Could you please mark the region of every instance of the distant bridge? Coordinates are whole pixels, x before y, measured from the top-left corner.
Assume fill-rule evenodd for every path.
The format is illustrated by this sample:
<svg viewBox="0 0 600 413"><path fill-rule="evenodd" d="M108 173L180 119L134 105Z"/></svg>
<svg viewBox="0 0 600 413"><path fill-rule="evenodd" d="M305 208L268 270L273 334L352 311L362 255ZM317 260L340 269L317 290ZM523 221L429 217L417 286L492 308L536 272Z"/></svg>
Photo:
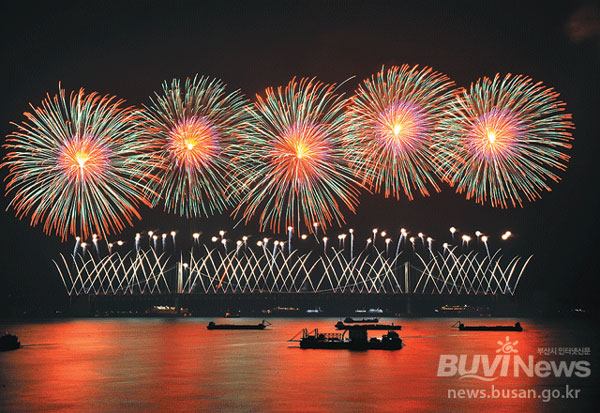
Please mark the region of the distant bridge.
<svg viewBox="0 0 600 413"><path fill-rule="evenodd" d="M326 253L317 254L313 252L302 254L295 251L262 248L258 252L250 248L232 250L228 252L203 246L178 257L158 252L154 249L130 251L126 253L114 252L101 257L89 251L83 254L63 255L54 262L67 292L71 296L87 294L99 295L206 294L255 294L259 293L296 294L304 293L373 294L514 295L523 274L532 257L504 257L499 249L493 254L479 254L474 251L463 253L457 252L458 247L445 248L441 251L432 251L392 254L374 249L350 258L341 250L332 249Z"/></svg>

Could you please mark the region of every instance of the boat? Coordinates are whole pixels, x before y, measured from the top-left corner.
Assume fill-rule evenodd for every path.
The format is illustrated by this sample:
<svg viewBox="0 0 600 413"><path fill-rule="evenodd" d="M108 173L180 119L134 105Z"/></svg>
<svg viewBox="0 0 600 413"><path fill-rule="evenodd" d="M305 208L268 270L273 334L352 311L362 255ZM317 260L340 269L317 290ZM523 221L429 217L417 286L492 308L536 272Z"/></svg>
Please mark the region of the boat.
<svg viewBox="0 0 600 413"><path fill-rule="evenodd" d="M0 337L0 351L5 351L14 350L20 348L21 345L19 341L17 336L6 333L6 334Z"/></svg>
<svg viewBox="0 0 600 413"><path fill-rule="evenodd" d="M370 330L401 330L401 326L392 324L391 325L379 324L366 324L352 325L346 324L340 321L335 324L335 328L339 330L351 330L355 329Z"/></svg>
<svg viewBox="0 0 600 413"><path fill-rule="evenodd" d="M337 349L360 350L397 350L402 348L402 340L395 331L389 331L379 339L375 337L368 339L366 329L347 330L342 333L319 333L318 328L309 333L308 329L302 329L302 339L299 341L301 349L328 349L333 350ZM289 341L297 341L293 339Z"/></svg>
<svg viewBox="0 0 600 413"><path fill-rule="evenodd" d="M239 312L232 313L228 312L225 313L225 318L240 318L241 316Z"/></svg>
<svg viewBox="0 0 600 413"><path fill-rule="evenodd" d="M434 310L437 315L454 317L457 316L468 316L491 317L493 313L489 307L481 306L470 306L465 304L463 305L444 305L439 308Z"/></svg>
<svg viewBox="0 0 600 413"><path fill-rule="evenodd" d="M279 306L269 309L263 309L261 312L264 314L285 315L297 315L300 313L300 309L296 307L284 307Z"/></svg>
<svg viewBox="0 0 600 413"><path fill-rule="evenodd" d="M179 307L164 305L154 305L153 307L145 311L145 315L149 317L180 317L191 316L191 313L188 308ZM131 316L131 313L125 314L116 314L113 312L111 312L110 316L124 315L125 316Z"/></svg>
<svg viewBox="0 0 600 413"><path fill-rule="evenodd" d="M207 330L264 330L268 326L272 324L264 320L258 324L217 324L212 321L207 325Z"/></svg>
<svg viewBox="0 0 600 413"><path fill-rule="evenodd" d="M362 319L354 319L350 317L346 317L343 322L348 324L361 323L378 323L379 321L379 319L378 318Z"/></svg>
<svg viewBox="0 0 600 413"><path fill-rule="evenodd" d="M458 322L458 330L461 331L511 331L522 332L523 329L519 322L516 322L514 326L466 326L462 323Z"/></svg>
<svg viewBox="0 0 600 413"><path fill-rule="evenodd" d="M311 314L319 314L323 312L323 310L319 307L312 309L308 309L307 308L306 313Z"/></svg>

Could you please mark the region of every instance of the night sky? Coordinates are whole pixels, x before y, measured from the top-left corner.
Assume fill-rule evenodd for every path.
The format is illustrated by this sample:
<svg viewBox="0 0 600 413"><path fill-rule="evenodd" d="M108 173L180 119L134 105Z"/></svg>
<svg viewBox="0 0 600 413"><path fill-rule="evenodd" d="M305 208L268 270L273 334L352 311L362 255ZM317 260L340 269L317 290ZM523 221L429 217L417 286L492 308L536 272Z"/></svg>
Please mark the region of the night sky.
<svg viewBox="0 0 600 413"><path fill-rule="evenodd" d="M285 85L293 76L315 76L326 82L341 82L355 75L342 89L351 94L359 81L378 71L382 65L423 64L449 75L459 86L467 86L482 76L511 73L528 75L559 91L576 125L572 158L559 183L540 200L518 209L502 210L476 204L442 184L442 193L410 202L363 193L357 215L345 214L349 226L354 227L361 241L374 226L398 234L400 227L429 234L441 241L448 237L450 225L472 234L478 229L490 235L492 248L500 246L499 235L508 228L517 235L508 249L523 255L534 254L534 261L525 275L520 293L535 299L543 298L570 305L592 305L597 291L591 287L600 270L597 245L599 200L599 96L600 42L597 4L572 2L446 2L252 2L217 2L212 6L199 2L173 4L138 2L95 4L91 2L67 2L35 6L25 1L0 9L3 89L0 101L0 132L4 137L14 129L9 122L23 122L29 101L38 106L46 93L56 94L59 80L68 91L81 88L124 98L129 104L142 105L164 80L203 74L223 79L233 89L240 89L251 99L269 86ZM2 197L0 252L0 316L16 306L35 312L64 303L66 294L50 259L72 250L73 239L64 244L55 236L50 237L14 217L13 209L5 212L8 200ZM221 228L231 229L235 221L227 215L190 221L158 210L142 209L143 220L120 237L131 241L136 231L179 229L186 238L191 230L202 230L205 240ZM257 221L237 233L258 234ZM342 229L329 232L334 238Z"/></svg>

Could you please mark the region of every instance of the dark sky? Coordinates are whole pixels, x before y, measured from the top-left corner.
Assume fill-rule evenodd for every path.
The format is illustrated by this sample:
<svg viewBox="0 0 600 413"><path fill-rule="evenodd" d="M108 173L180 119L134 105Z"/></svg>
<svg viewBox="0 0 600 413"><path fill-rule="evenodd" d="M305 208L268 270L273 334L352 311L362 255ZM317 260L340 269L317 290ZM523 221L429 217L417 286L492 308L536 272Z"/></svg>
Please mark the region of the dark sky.
<svg viewBox="0 0 600 413"><path fill-rule="evenodd" d="M509 228L517 235L512 249L524 255L535 254L531 270L527 272L524 287L528 292L545 291L558 300L593 302L594 292L589 286L599 273L597 246L599 199L598 74L600 70L597 4L572 2L428 2L388 1L248 2L166 2L140 2L66 2L35 6L27 2L4 2L0 11L2 92L0 103L0 133L4 136L13 130L9 122L21 122L29 101L38 105L46 92L55 93L59 80L67 90L82 88L123 97L131 104L140 105L167 79L203 74L221 78L233 88L240 88L250 98L268 86L284 85L293 76L316 76L325 82L340 82L354 75L345 90L351 92L358 81L377 71L382 65L425 64L449 75L460 86L467 86L481 76L510 73L525 74L559 90L576 125L571 161L562 181L540 200L521 209L501 210L475 204L445 187L443 193L410 201L385 200L382 195L363 195L357 215L347 215L348 224L365 235L372 226L397 231L401 226L443 239L452 225L472 234L477 228L491 235L497 248L499 234ZM18 221L11 210L0 214L2 233L0 240L0 297L5 309L16 301L27 303L49 303L64 293L50 261L60 252L70 252L73 243L61 244L58 238L45 236L39 228L31 228L26 221ZM227 216L189 221L158 211L143 210L144 218L125 236L144 230L199 229L208 234L234 223ZM245 232L258 233L255 221ZM0 205L4 211L8 201L2 197Z"/></svg>

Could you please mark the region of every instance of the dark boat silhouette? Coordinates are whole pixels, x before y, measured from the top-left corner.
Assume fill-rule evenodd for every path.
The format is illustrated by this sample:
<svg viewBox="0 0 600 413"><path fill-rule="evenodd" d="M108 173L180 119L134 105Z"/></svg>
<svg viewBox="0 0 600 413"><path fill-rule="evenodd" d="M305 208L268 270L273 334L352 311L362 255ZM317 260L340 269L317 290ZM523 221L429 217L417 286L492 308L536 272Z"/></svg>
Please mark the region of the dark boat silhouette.
<svg viewBox="0 0 600 413"><path fill-rule="evenodd" d="M264 330L267 326L271 324L264 319L261 323L257 324L215 324L212 320L207 326L207 330Z"/></svg>
<svg viewBox="0 0 600 413"><path fill-rule="evenodd" d="M368 324L352 325L346 324L340 321L335 324L335 328L339 330L389 330L387 331L396 330L401 330L402 327L399 325L395 325L392 323L391 325L377 324Z"/></svg>
<svg viewBox="0 0 600 413"><path fill-rule="evenodd" d="M20 348L20 343L17 336L13 335L7 333L7 334L4 335L0 337L0 351L5 351L14 350Z"/></svg>
<svg viewBox="0 0 600 413"><path fill-rule="evenodd" d="M461 331L512 331L519 332L523 331L523 329L519 322L516 322L514 326L466 326L462 323L458 322L458 330Z"/></svg>
<svg viewBox="0 0 600 413"><path fill-rule="evenodd" d="M350 317L346 317L343 322L348 324L359 323L379 323L379 319L378 318L358 319L354 319Z"/></svg>
<svg viewBox="0 0 600 413"><path fill-rule="evenodd" d="M339 349L358 350L397 350L402 348L402 340L395 331L389 331L379 339L375 337L368 339L366 329L347 330L342 333L319 333L318 328L309 333L308 329L302 329L302 337L299 341L301 349L324 349L335 350ZM294 339L289 341L295 341Z"/></svg>

